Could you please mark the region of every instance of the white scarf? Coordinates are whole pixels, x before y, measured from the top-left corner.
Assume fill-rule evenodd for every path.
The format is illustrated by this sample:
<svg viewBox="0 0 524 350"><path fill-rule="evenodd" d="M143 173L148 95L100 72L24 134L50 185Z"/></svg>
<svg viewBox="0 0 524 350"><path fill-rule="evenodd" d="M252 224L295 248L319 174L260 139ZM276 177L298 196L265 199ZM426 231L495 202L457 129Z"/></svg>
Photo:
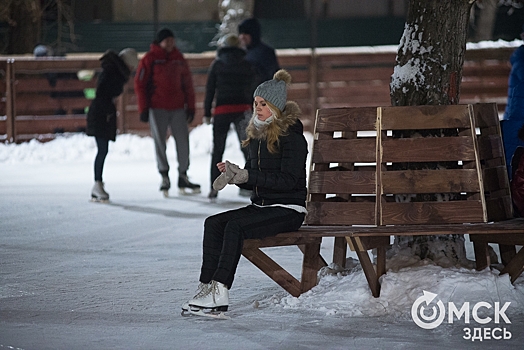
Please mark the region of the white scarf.
<svg viewBox="0 0 524 350"><path fill-rule="evenodd" d="M273 122L274 118L275 120L274 113L272 112L271 116L267 118L267 119L263 121L259 119L256 115L254 116L253 123L256 129L259 130L263 129Z"/></svg>

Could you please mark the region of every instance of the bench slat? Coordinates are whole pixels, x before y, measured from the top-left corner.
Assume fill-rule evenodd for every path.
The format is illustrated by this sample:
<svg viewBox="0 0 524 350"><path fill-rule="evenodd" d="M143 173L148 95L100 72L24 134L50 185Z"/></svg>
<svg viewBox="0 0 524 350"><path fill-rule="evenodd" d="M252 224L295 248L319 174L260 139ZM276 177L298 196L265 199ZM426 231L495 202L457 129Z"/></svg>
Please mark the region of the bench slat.
<svg viewBox="0 0 524 350"><path fill-rule="evenodd" d="M385 203L382 207L382 225L406 224L421 225L427 224L448 223L481 222L483 215L483 210L481 201L464 201L435 202L419 202L397 203Z"/></svg>
<svg viewBox="0 0 524 350"><path fill-rule="evenodd" d="M314 171L310 173L309 186L309 192L312 193L338 194L343 193L375 193L375 171Z"/></svg>
<svg viewBox="0 0 524 350"><path fill-rule="evenodd" d="M467 105L447 105L443 106L427 106L405 107L401 109L392 107L391 108L385 107L381 109L382 116L381 120L382 124L382 129L389 130L407 130L430 129L465 128L471 128L469 117L469 110Z"/></svg>
<svg viewBox="0 0 524 350"><path fill-rule="evenodd" d="M383 193L388 194L417 193L445 193L476 192L480 191L476 169L437 169L433 170L416 170L390 171L382 172L382 177Z"/></svg>
<svg viewBox="0 0 524 350"><path fill-rule="evenodd" d="M457 137L439 137L417 138L393 139L387 139L382 141L383 157L383 162L430 162L459 161L470 161L475 160L475 152L471 137L465 136L459 136Z"/></svg>

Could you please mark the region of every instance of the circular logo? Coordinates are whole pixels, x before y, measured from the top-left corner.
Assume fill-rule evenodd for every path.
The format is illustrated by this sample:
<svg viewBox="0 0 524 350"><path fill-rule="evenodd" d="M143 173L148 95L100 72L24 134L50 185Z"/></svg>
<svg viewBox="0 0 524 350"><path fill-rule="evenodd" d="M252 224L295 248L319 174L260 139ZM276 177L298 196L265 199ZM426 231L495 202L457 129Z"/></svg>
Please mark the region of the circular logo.
<svg viewBox="0 0 524 350"><path fill-rule="evenodd" d="M420 327L424 329L433 329L439 326L443 321L445 317L445 307L442 301L440 300L436 303L438 311L434 304L430 309L429 305L438 295L430 292L423 291L423 296L416 299L412 306L411 311L411 315L414 322ZM427 316L426 312L427 308L432 311Z"/></svg>

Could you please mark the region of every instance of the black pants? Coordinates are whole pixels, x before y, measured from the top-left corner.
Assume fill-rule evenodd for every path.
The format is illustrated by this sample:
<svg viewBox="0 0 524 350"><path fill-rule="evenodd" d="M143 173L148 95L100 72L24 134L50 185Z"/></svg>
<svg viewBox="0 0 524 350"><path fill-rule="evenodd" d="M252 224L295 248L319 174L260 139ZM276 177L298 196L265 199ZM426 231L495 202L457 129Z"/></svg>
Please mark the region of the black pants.
<svg viewBox="0 0 524 350"><path fill-rule="evenodd" d="M205 220L203 244L203 259L200 278L200 282L208 283L212 280L223 283L230 288L233 282L235 272L241 255L244 239L258 239L275 235L279 233L296 231L302 225L305 215L292 209L280 207L265 207L261 208L253 205L217 214L209 217Z"/></svg>
<svg viewBox="0 0 524 350"><path fill-rule="evenodd" d="M109 140L104 138L96 137L95 137L97 145L98 151L98 152L95 159L94 168L95 181L103 181L102 176L105 159L107 155L108 151Z"/></svg>
<svg viewBox="0 0 524 350"><path fill-rule="evenodd" d="M215 115L213 119L213 148L211 162L211 186L214 181L220 174L220 172L216 166L217 163L221 162L225 149L227 137L231 123L234 123L236 132L240 141L246 139L246 128L248 124L250 116L250 112L235 113ZM244 159L247 160L247 148L241 148L244 155ZM238 164L243 168L243 164Z"/></svg>

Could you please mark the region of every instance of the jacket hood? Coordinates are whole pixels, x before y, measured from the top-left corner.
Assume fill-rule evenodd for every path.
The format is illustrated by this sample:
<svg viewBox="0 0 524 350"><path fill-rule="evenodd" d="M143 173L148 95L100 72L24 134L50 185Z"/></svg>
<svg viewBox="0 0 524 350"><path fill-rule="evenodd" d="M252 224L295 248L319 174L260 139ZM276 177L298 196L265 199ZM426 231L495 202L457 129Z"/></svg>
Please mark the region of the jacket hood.
<svg viewBox="0 0 524 350"><path fill-rule="evenodd" d="M117 70L126 80L130 77L131 72L125 63L118 55L115 51L111 50L107 50L104 54L100 59L101 63L101 67L106 70L110 70L112 69Z"/></svg>
<svg viewBox="0 0 524 350"><path fill-rule="evenodd" d="M261 41L261 27L259 21L255 18L249 18L245 20L238 26L239 34L245 33L251 35L252 41L250 45L250 47L255 46Z"/></svg>

